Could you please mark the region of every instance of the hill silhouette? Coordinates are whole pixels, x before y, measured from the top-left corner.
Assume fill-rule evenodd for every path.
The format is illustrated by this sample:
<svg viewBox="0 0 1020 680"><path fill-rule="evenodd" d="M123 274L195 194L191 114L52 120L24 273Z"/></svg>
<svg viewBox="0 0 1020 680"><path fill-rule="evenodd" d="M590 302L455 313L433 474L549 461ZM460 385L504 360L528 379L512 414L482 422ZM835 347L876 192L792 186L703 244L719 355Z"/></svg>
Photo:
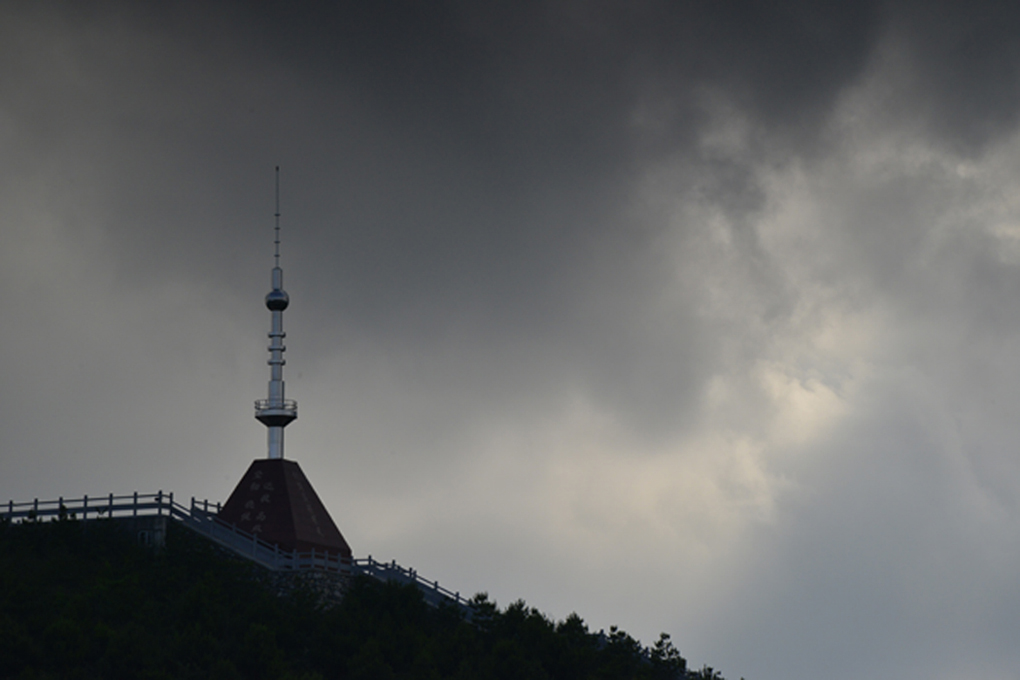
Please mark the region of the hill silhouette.
<svg viewBox="0 0 1020 680"><path fill-rule="evenodd" d="M227 554L199 536L171 522L164 549L157 552L138 545L111 520L89 522L87 528L70 518L50 522L0 523L0 678L47 680L51 678L212 679L271 679L546 680L657 680L722 678L709 667L692 672L665 634L648 650L626 633L613 627L608 634L592 633L576 613L557 623L520 601L501 609L483 594L475 596L471 621L456 607L429 607L416 587L385 583L366 577L355 577L341 603L325 608L315 592L299 586L281 595L266 570Z"/></svg>

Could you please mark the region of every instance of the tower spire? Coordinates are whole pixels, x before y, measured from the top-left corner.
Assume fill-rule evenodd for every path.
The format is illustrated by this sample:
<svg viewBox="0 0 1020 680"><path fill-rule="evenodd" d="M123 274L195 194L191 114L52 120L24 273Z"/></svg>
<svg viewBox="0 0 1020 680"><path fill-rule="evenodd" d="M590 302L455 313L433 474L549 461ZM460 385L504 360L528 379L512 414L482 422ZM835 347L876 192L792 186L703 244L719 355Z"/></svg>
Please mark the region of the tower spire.
<svg viewBox="0 0 1020 680"><path fill-rule="evenodd" d="M277 269L280 265L280 196L279 173L279 166L275 166L275 217L274 264Z"/></svg>
<svg viewBox="0 0 1020 680"><path fill-rule="evenodd" d="M279 166L276 166L276 200L274 254L274 267L272 271L272 290L266 295L265 302L266 306L271 312L271 329L268 335L270 339L268 363L271 369L267 399L255 401L256 418L268 428L268 459L282 459L284 450L284 428L297 418L297 402L285 399L285 389L283 377L284 350L283 312L289 304L289 297L283 289L283 273L280 264L280 233Z"/></svg>

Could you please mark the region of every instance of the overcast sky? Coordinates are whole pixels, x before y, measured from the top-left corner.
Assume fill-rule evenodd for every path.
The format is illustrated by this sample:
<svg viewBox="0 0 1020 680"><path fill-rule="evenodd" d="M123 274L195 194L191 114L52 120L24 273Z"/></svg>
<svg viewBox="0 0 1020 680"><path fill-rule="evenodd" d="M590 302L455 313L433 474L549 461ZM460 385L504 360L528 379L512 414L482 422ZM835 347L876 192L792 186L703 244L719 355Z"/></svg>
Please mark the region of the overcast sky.
<svg viewBox="0 0 1020 680"><path fill-rule="evenodd" d="M252 400L265 396L274 166L281 165L288 396L299 400L300 419L287 429L287 457L299 461L357 555L397 561L466 594L485 590L503 606L520 597L557 620L576 610L595 631L615 623L648 643L667 630L692 665L710 664L734 680L1015 679L1020 657L1020 11L999 2L575 2L554 2L190 3L0 2L0 501L158 490L224 501L252 459L265 456L265 430L253 417Z"/></svg>

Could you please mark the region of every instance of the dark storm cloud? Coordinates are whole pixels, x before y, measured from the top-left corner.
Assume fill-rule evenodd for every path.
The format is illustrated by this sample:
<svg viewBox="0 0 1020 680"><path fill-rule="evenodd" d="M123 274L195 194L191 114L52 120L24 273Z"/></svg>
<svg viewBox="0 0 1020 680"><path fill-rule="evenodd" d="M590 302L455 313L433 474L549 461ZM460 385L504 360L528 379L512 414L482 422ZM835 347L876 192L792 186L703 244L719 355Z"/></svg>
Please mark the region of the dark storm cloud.
<svg viewBox="0 0 1020 680"><path fill-rule="evenodd" d="M533 300L550 282L578 272L569 266L587 255L585 246L616 227L612 207L621 200L620 184L648 154L671 154L684 150L698 134L697 89L708 86L731 90L769 124L794 126L807 137L824 106L861 67L873 36L873 10L856 3L853 9L820 11L791 5L764 12L755 4L531 4L498 6L447 3L424 8L413 3L349 4L306 9L195 11L219 21L196 27L177 20L167 32L172 44L214 53L212 59L195 58L193 66L221 67L220 52L242 49L259 77L268 63L279 69L289 86L247 94L264 99L259 107L283 105L298 91L308 106L277 122L307 146L318 145L317 169L327 176L322 191L337 192L336 222L349 247L334 250L354 279L372 281L377 295L415 283L425 292L452 293L469 285L505 302L525 290ZM669 111L651 139L635 148L634 109L648 100L652 109ZM364 118L351 122L343 107L356 106ZM187 69L187 78L202 81L201 71ZM359 148L356 140L366 135L374 142ZM213 118L240 110L207 111ZM178 82L184 102L192 94ZM360 219L344 220L348 210Z"/></svg>
<svg viewBox="0 0 1020 680"><path fill-rule="evenodd" d="M617 227L618 215L605 216L622 199L620 183L650 158L691 152L705 114L698 107L702 88L718 88L733 96L768 125L796 129L798 136L810 138L827 102L861 69L874 36L873 11L864 3L847 10L818 11L790 5L763 12L756 3L691 3L473 5L448 3L430 7L396 4L376 6L345 5L310 15L283 12L264 27L267 48L302 74L314 74L317 87L342 88L383 119L400 146L392 163L411 165L404 172L392 169L388 191L412 200L412 214L393 221L386 245L406 243L416 255L398 269L410 277L420 265L451 273L448 285L480 284L503 296L574 273L556 254L569 254L567 265L586 255L584 246ZM639 129L633 119L640 106L659 113L653 130ZM453 253L439 249L423 233L458 243Z"/></svg>
<svg viewBox="0 0 1020 680"><path fill-rule="evenodd" d="M348 292L355 314L376 325L382 308L414 325L454 308L477 314L499 309L486 324L555 325L582 290L623 287L637 272L625 265L617 280L596 264L602 247L641 263L652 238L619 235L629 178L650 159L679 156L709 178L702 190L725 208L742 213L760 206L760 193L745 169L725 159L702 158L696 143L707 116L698 99L707 87L731 97L764 131L808 148L835 97L862 71L888 15L918 35L919 63L937 45L949 69L937 65L921 77L942 111L975 114L952 131L1008 119L1008 67L991 69L1004 55L999 33L1009 17L974 21L972 28L941 9L885 8L866 3L650 3L533 3L506 5L383 3L317 4L296 8L193 4L136 8L106 3L55 14L75 74L37 73L16 86L49 87L71 105L43 112L31 133L62 150L78 146L82 157L112 159L123 195L140 197L138 207L119 197L124 219L111 222L118 242L143 254L156 251L145 239L153 232L178 251L193 247L189 223L214 244L240 241L241 224L218 208L222 199L242 196L257 174L239 177L228 159L257 160L300 147L303 163L284 182L294 205L315 201L323 228L315 249L329 253L339 288ZM945 103L961 82L968 87L959 112ZM655 125L634 125L637 110L653 111ZM637 274L637 285L655 285L654 274ZM152 232L128 225L157 221ZM946 32L967 35L955 41L939 39Z"/></svg>
<svg viewBox="0 0 1020 680"><path fill-rule="evenodd" d="M705 114L696 107L699 87L730 91L770 125L789 126L808 139L825 105L861 67L873 37L874 10L861 3L850 9L823 11L791 4L763 10L755 3L531 4L499 6L352 3L302 8L190 5L132 7L109 3L33 15L56 25L57 43L34 54L37 67L56 66L12 85L23 88L47 87L66 104L58 112L46 107L28 132L62 151L77 148L83 163L100 157L123 191L115 208L125 215L110 224L119 243L144 255L155 251L144 239L152 232L178 250L190 246L190 223L213 243L239 240L237 221L217 210L219 200L235 195L255 178L220 169L234 158L262 158L249 149L260 145L281 153L298 146L305 155L289 187L318 175L306 192L332 223L324 235L342 286L369 316L377 309L427 308L435 314L470 290L479 307L497 307L511 323L551 323L573 299L573 290L589 287L595 248L645 249L647 239L616 239L627 178L649 157L687 152ZM756 194L736 168L727 189L729 203ZM653 131L635 129L633 115L640 105L662 113ZM217 196L201 190L215 179L231 181L233 190L216 183ZM152 231L131 228L145 219ZM140 197L136 207L122 196Z"/></svg>
<svg viewBox="0 0 1020 680"><path fill-rule="evenodd" d="M561 380L577 382L621 406L641 400L635 414L659 413L656 422L679 416L688 387L699 382L695 366L712 362L674 353L677 344L703 351L695 329L678 338L672 323L660 339L638 337L633 329L649 326L642 298L669 283L673 265L652 255L663 226L625 212L635 175L651 160L680 157L704 178L698 190L737 214L759 207L760 194L745 169L725 159L701 157L696 145L707 116L701 102L706 90L721 91L752 111L755 118L802 144L813 136L829 102L862 67L875 34L875 10L864 4L829 11L786 4L766 11L753 4L531 4L506 6L449 3L428 8L399 4L355 5L250 15L245 43L265 46L259 57L294 75L310 104L299 122L316 138L301 140L320 177L312 182L315 193L295 202L316 204L327 222L314 247L329 254L332 274L325 289L345 291L341 316L398 338L414 336L419 343L442 342L451 327L481 342L538 347ZM353 102L361 114L357 121L333 113L339 102ZM651 125L634 123L640 110L654 119ZM644 357L648 367L636 366L630 357Z"/></svg>
<svg viewBox="0 0 1020 680"><path fill-rule="evenodd" d="M903 114L911 115L931 126L934 132L969 152L975 152L1015 126L1020 105L1020 12L1010 3L892 2L888 11L889 27L896 35L902 49L908 52L912 71L910 82L903 84L912 95Z"/></svg>

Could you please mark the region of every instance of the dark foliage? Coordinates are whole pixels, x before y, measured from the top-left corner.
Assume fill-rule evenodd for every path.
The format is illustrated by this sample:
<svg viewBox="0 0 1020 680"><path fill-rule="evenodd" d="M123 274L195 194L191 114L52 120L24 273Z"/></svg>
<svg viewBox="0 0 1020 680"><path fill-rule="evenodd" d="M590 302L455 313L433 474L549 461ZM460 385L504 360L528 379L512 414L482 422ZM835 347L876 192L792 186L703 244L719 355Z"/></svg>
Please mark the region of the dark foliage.
<svg viewBox="0 0 1020 680"><path fill-rule="evenodd" d="M157 553L137 545L112 522L90 522L86 530L71 517L48 523L0 524L0 678L121 678L370 679L572 680L720 678L711 668L691 673L666 634L649 650L615 627L608 635L591 633L577 614L555 623L520 600L501 610L483 594L474 598L474 619L468 622L458 608L430 608L414 587L385 584L364 577L355 579L341 605L326 610L316 606L312 594L299 590L284 597L275 595L256 566L229 557L183 528L171 525L165 549Z"/></svg>

